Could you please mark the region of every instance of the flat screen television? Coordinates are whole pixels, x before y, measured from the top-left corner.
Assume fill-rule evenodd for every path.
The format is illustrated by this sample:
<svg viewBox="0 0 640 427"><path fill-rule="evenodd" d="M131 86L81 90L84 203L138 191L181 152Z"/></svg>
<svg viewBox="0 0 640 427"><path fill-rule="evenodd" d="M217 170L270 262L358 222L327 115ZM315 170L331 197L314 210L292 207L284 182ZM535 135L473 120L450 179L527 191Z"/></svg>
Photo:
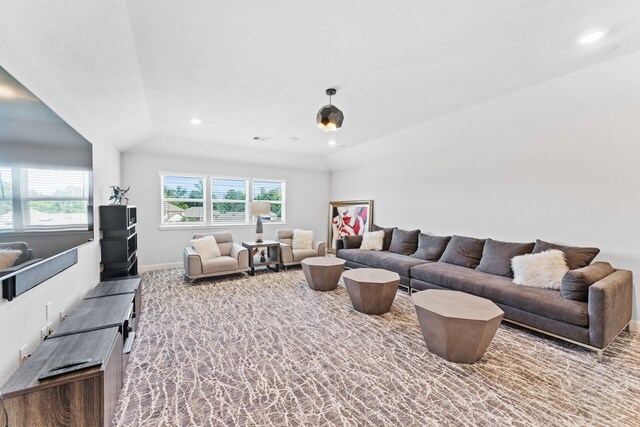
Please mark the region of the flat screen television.
<svg viewBox="0 0 640 427"><path fill-rule="evenodd" d="M30 270L46 269L46 265L56 263L51 261L93 239L92 152L92 145L0 65L0 280L3 284L3 298L11 300L15 295L9 295L5 284L21 274L46 280L46 274L23 274Z"/></svg>

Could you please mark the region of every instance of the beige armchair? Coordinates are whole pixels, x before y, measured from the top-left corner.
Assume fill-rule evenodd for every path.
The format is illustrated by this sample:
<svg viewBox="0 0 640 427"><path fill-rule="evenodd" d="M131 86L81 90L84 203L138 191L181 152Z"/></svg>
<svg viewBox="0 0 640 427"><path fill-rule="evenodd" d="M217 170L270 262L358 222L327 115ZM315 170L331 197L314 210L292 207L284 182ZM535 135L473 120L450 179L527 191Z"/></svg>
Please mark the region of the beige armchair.
<svg viewBox="0 0 640 427"><path fill-rule="evenodd" d="M184 263L185 275L191 280L199 278L217 276L245 272L248 270L248 250L239 244L233 242L233 235L229 232L218 232L220 233L200 234L194 234L192 239L196 239L201 238L207 235L211 235L215 238L222 256L206 260L202 260L196 251L190 246L184 248L183 259Z"/></svg>
<svg viewBox="0 0 640 427"><path fill-rule="evenodd" d="M312 244L312 249L293 249L292 247L293 229L282 229L276 231L275 239L280 242L281 258L281 262L283 266L298 265L303 259L311 257L324 256L326 251L326 246L325 242L317 242L315 239Z"/></svg>

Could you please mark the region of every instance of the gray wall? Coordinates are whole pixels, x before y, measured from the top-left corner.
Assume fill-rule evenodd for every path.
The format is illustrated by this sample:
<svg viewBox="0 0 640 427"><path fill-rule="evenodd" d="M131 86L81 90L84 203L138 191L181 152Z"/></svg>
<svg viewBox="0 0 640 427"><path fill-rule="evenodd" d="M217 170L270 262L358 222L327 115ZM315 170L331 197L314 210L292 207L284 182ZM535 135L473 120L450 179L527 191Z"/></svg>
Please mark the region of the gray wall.
<svg viewBox="0 0 640 427"><path fill-rule="evenodd" d="M286 225L264 224L264 238L272 238L277 228L301 228L313 230L315 237L322 241L326 240L327 232L330 177L328 172L309 171L276 167L256 166L215 160L159 155L122 153L123 186L132 186L129 194L130 202L138 207L138 231L139 265L147 267L160 264L168 264L181 262L183 248L189 241L192 235L199 232L228 230L233 233L235 242L255 239L255 225L221 226L203 228L196 226L167 230L160 230L160 172L177 173L210 174L214 175L286 180Z"/></svg>

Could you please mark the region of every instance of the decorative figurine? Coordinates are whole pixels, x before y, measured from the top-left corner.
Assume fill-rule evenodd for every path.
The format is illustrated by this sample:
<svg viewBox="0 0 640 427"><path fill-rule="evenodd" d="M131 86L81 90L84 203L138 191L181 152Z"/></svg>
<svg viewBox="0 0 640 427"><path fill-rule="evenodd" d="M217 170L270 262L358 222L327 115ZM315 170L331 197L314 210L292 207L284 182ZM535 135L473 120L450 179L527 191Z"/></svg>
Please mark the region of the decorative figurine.
<svg viewBox="0 0 640 427"><path fill-rule="evenodd" d="M262 251L261 249L260 256L260 262L266 262L266 253L264 249Z"/></svg>
<svg viewBox="0 0 640 427"><path fill-rule="evenodd" d="M131 187L127 187L127 189L122 189L118 186L111 186L113 193L114 194L109 197L109 201L113 200L113 205L121 205L124 199L126 205L130 204L129 203L129 199L126 196Z"/></svg>

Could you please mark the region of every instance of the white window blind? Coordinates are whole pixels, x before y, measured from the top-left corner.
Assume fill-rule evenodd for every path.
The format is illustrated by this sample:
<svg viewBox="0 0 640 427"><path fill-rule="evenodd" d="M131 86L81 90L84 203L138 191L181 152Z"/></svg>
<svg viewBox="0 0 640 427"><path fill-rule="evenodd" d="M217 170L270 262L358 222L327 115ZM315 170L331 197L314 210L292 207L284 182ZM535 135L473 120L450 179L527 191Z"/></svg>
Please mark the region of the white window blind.
<svg viewBox="0 0 640 427"><path fill-rule="evenodd" d="M86 226L88 222L88 204L90 193L89 171L77 170L51 169L25 168L20 170L20 190L22 206L22 219L24 228L44 228L65 229L77 226Z"/></svg>
<svg viewBox="0 0 640 427"><path fill-rule="evenodd" d="M269 218L263 217L263 220L267 220L281 222L285 221L284 203L285 185L284 181L268 180L252 180L252 197L254 201L269 201L271 204L271 214Z"/></svg>
<svg viewBox="0 0 640 427"><path fill-rule="evenodd" d="M0 230L13 229L12 182L13 184L12 175L12 168L0 167Z"/></svg>
<svg viewBox="0 0 640 427"><path fill-rule="evenodd" d="M213 177L211 180L212 224L237 223L243 223L248 221L247 212L248 180L244 179L239 179L221 178Z"/></svg>
<svg viewBox="0 0 640 427"><path fill-rule="evenodd" d="M186 176L162 175L162 224L199 223L205 223L205 197L204 187L205 179L202 177Z"/></svg>

